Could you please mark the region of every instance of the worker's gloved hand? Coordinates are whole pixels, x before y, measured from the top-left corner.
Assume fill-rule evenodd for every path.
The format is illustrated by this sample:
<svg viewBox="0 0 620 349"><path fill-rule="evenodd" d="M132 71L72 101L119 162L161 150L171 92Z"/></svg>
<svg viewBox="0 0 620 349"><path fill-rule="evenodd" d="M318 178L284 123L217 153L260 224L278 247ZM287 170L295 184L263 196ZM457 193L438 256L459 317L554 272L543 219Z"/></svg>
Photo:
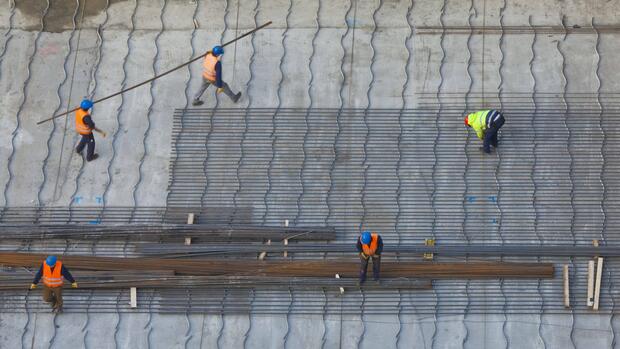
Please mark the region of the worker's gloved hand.
<svg viewBox="0 0 620 349"><path fill-rule="evenodd" d="M106 132L102 131L101 134L103 138L106 138L107 134Z"/></svg>
<svg viewBox="0 0 620 349"><path fill-rule="evenodd" d="M370 258L369 257L369 256L362 252L359 253L359 254L361 258L366 259Z"/></svg>
<svg viewBox="0 0 620 349"><path fill-rule="evenodd" d="M36 288L37 286L37 285L33 283L31 284L29 289L31 289L31 290Z"/></svg>
<svg viewBox="0 0 620 349"><path fill-rule="evenodd" d="M77 282L73 282L71 285L72 288L78 288L78 283Z"/></svg>
<svg viewBox="0 0 620 349"><path fill-rule="evenodd" d="M217 92L215 93L219 93L218 94L224 91L224 88L220 87L218 89L217 87Z"/></svg>

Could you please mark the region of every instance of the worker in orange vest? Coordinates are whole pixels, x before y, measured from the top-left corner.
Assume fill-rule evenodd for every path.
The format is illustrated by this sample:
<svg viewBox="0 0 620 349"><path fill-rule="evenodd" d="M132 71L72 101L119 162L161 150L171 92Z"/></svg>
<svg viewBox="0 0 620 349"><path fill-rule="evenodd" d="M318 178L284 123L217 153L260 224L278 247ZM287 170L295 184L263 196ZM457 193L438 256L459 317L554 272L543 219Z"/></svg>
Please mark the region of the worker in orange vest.
<svg viewBox="0 0 620 349"><path fill-rule="evenodd" d="M63 300L62 295L63 277L71 283L72 288L77 288L78 284L65 266L59 261L57 261L57 256L48 256L42 264L33 281L29 289L35 289L39 281L42 279L44 284L43 299L46 302L52 304L52 308L54 312L62 312Z"/></svg>
<svg viewBox="0 0 620 349"><path fill-rule="evenodd" d="M206 55L203 62L203 74L202 83L200 88L194 97L192 104L194 106L201 106L204 102L200 100L201 96L210 85L213 84L217 87L217 93L223 92L235 103L241 98L241 92L234 94L230 89L227 83L222 80L222 70L221 57L224 53L222 46L215 46L212 51L209 51Z"/></svg>
<svg viewBox="0 0 620 349"><path fill-rule="evenodd" d="M383 243L382 238L378 234L367 231L364 231L359 238L357 242L357 250L359 253L361 264L359 282L361 284L365 283L369 259L372 258L373 266L373 274L374 280L378 282L380 278L380 260L383 247Z"/></svg>
<svg viewBox="0 0 620 349"><path fill-rule="evenodd" d="M75 114L75 118L76 132L82 136L80 141L76 148L76 153L81 154L85 146L87 146L87 153L86 160L89 162L98 158L98 154L94 154L95 144L95 139L92 131L95 131L101 134L105 139L106 133L97 128L90 115L89 110L93 107L93 102L85 98L81 103L79 108Z"/></svg>

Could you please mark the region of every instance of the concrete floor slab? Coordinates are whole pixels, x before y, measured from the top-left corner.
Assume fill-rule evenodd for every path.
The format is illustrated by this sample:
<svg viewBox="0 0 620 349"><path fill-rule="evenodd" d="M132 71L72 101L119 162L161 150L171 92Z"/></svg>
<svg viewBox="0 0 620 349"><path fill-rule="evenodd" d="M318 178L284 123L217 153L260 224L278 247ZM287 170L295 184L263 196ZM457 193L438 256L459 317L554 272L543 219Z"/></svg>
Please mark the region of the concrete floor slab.
<svg viewBox="0 0 620 349"><path fill-rule="evenodd" d="M0 140L0 203L8 205L113 206L165 206L173 111L188 106L201 81L199 62L124 96L97 105L92 113L98 126L110 134L106 139L97 136L98 161L86 163L71 151L78 139L72 130L71 117L38 127L35 122L88 96L102 97L176 65L269 19L274 22L270 28L228 47L223 59L225 81L244 94L237 107L345 107L402 108L437 102L436 93L459 93L459 101L468 107L506 105L517 101L511 93L523 92L522 106L544 106L544 93L618 92L617 34L533 34L528 26L560 26L565 15L565 25L616 24L618 1L571 2L559 1L371 1L199 1L195 2L130 0L88 5L81 33L71 29L79 9L72 3L8 2L0 10L0 128L8 135ZM284 113L269 118L215 116L208 124L214 131L203 147L209 153L195 161L205 169L219 168L217 176L203 171L204 193L197 205L248 209L255 222L281 225L286 218L296 224L328 224L343 232L339 238L353 240L361 227L397 232L392 241L420 241L434 231L447 238L510 242L499 231L523 229L519 238L545 242L565 239L567 230L585 240L613 233L613 216L582 202L591 197L605 197L606 204L615 200L614 168L601 160L618 152L617 131L600 137L600 130L618 128L613 118L587 119L582 132L571 131L581 120L516 118L502 130L504 147L522 152L501 152L501 158L488 160L477 155L477 141L446 118L430 122L424 118L360 119L338 114L298 120ZM297 316L249 317L245 315L153 315L151 319L144 314L64 314L54 318L48 314L28 314L1 314L0 346L113 347L334 347L382 346L411 347L412 343L425 347L610 347L618 324L607 316L560 315L440 316L436 319L419 316ZM521 33L421 34L416 28L442 25L449 26L522 26ZM230 100L211 89L204 94L205 106L232 107ZM557 154L590 167L571 170L569 163L551 165L543 160ZM469 161L434 166L448 152ZM575 143L590 142L590 152L578 146L556 146L561 139ZM437 210L439 225L427 219L438 202L450 203ZM558 221L553 215L570 210L575 219ZM226 135L216 131L243 125L248 129ZM477 175L495 179L489 187L474 180ZM247 131L265 126L265 137ZM556 199L563 203L551 209L542 206ZM577 99L566 99L568 109L578 107ZM439 144L435 153L425 152L433 141ZM80 48L73 73L78 34ZM43 14L47 30L39 33ZM541 93L535 100L529 98L532 91ZM440 96L440 102L450 102L452 97ZM465 235L477 226L481 233ZM611 178L601 186L600 175ZM297 126L283 137L289 124ZM601 96L601 106L612 102ZM439 303L449 295L439 293Z"/></svg>

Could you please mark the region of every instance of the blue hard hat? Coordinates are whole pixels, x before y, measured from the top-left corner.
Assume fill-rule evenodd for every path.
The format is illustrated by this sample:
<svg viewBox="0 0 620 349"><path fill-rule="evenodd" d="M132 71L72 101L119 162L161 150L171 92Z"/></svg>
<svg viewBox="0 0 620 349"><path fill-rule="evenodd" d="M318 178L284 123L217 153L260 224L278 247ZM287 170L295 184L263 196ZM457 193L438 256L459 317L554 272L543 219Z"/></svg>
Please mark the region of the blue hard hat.
<svg viewBox="0 0 620 349"><path fill-rule="evenodd" d="M371 234L369 231L364 231L361 236L361 242L366 245L371 243L372 239Z"/></svg>
<svg viewBox="0 0 620 349"><path fill-rule="evenodd" d="M218 45L213 47L212 52L215 56L218 56L224 53L223 47Z"/></svg>
<svg viewBox="0 0 620 349"><path fill-rule="evenodd" d="M93 104L92 100L84 99L81 103L80 105L81 109L87 110L91 108L92 108Z"/></svg>
<svg viewBox="0 0 620 349"><path fill-rule="evenodd" d="M45 262L48 266L52 267L56 264L57 260L57 257L55 256L48 256L45 261Z"/></svg>

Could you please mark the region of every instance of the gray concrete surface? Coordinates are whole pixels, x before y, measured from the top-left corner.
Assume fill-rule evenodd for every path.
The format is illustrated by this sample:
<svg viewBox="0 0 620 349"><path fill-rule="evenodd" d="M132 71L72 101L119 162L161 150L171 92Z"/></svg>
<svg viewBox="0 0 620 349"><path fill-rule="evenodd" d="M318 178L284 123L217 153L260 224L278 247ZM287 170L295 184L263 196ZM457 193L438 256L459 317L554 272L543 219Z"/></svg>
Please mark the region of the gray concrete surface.
<svg viewBox="0 0 620 349"><path fill-rule="evenodd" d="M618 92L620 79L616 56L620 46L617 33L601 33L596 55L597 36L592 34L493 34L469 36L465 34L416 34L415 27L485 25L528 26L528 18L535 25L559 25L563 15L568 25L616 24L620 8L618 1L501 0L389 1L309 1L293 0L221 1L133 0L109 2L88 0L81 31L74 30L82 9L67 1L34 2L5 0L0 7L0 128L5 136L0 138L0 204L8 206L165 206L173 110L187 105L201 78L199 63L121 97L96 105L93 116L99 127L109 132L108 138L97 137L98 160L87 164L71 150L77 140L71 119L61 119L37 127L36 121L76 104L85 96L100 98L171 67L268 19L274 22L271 27L228 48L224 58L225 78L234 90L244 91L240 107L307 107L412 108L425 101L418 93L485 92L487 104L499 103L498 92ZM544 348L599 348L615 346L616 318L605 315L472 315L427 317L411 315L361 316L304 316L108 314L84 314L0 313L0 347L172 348L307 347ZM286 158L302 151L305 133L312 132L312 124L330 120L310 120L308 128L296 130L299 137L287 143L291 153L277 152L273 160L272 181L295 195L271 191L268 201L282 204L277 210L263 203L265 162L239 164L242 151L251 158L257 144L272 147L265 138L247 139L241 146L242 133L228 139L209 139L209 147L236 145L220 158L212 157L207 164L224 163L228 171L223 178L211 178L202 205L232 204L253 206L256 217L265 217L265 223L277 223L294 216L299 223L314 221L309 212L298 209L298 199L304 207L331 200L326 193L330 183L320 171L304 171L303 160ZM363 197L362 168L363 159L353 151L347 166L335 165L334 174L352 176L345 187L334 186L331 195L346 199L347 206L319 212L331 225L352 233L361 222L382 229L401 229L421 238L433 227L415 218L428 212L430 205L406 204L426 201L426 195L407 189L418 187L433 171L424 159L433 156L415 151L429 146L403 140L401 161L416 170L400 174L404 215L395 221L397 175L372 169L366 174L371 182L386 181L392 200L386 207L374 206L372 189ZM468 168L495 169L495 165L474 159L467 165L435 169L439 199L460 203L438 214L464 218L468 208L460 204L468 192L486 196L497 188L445 186L454 175ZM488 213L501 209L505 227L520 226L537 242L537 234L547 241L558 238L549 227L573 228L542 215L536 223L533 208L530 220L518 221L516 193L505 191L501 204L483 203ZM594 159L588 173L573 174L590 180L578 185L588 191L555 192L567 201L616 189L615 181L603 189L597 181L603 162ZM577 234L584 239L600 235L602 214L575 206ZM512 137L506 137L507 147L518 147L542 157L548 149L532 149L532 135L515 129ZM518 166L526 159L517 153L503 154L499 171L514 171L515 178L532 170ZM533 177L566 180L569 168L538 168ZM577 162L596 157L602 146L601 139L593 139L597 153L567 149ZM232 107L230 100L209 90L206 94L206 106ZM308 156L306 166L325 170L334 159ZM426 132L435 127L404 119L413 134ZM367 142L369 161L383 156L371 137ZM242 120L215 118L214 128L237 125ZM367 208L391 212L381 217L364 216ZM606 140L605 152L614 153L617 135ZM519 194L524 201L534 201L535 193L523 188ZM452 149L459 157L464 155L465 138ZM313 183L321 189L303 194L306 183ZM393 141L381 149L392 154L398 146ZM386 157L385 168L397 166L395 157ZM555 188L542 186L536 194L539 198ZM335 221L339 211L347 211L348 221ZM362 149L365 139L350 145L353 150ZM293 122L282 116L275 127ZM323 135L335 139L334 132Z"/></svg>

